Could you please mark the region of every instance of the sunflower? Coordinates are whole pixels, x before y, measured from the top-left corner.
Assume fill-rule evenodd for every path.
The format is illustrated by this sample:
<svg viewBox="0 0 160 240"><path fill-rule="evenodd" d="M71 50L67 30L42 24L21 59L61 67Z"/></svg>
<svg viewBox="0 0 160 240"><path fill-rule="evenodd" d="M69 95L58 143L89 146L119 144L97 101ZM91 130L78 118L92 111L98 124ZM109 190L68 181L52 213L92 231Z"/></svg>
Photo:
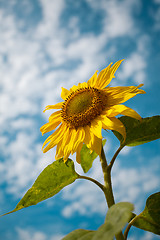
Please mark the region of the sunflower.
<svg viewBox="0 0 160 240"><path fill-rule="evenodd" d="M146 93L142 90L138 88L144 85L142 83L138 86L120 87L111 87L107 86L115 76L113 76L123 60L121 60L112 65L112 63L97 75L98 70L87 82L79 83L78 86L74 86L68 90L62 87L61 97L64 101L56 104L46 106L45 110L56 109L56 110L49 118L49 122L43 125L40 130L43 134L53 130L55 130L45 141L42 148L44 153L57 145L56 154L55 158L58 159L62 158L66 162L70 154L76 153L76 161L80 164L80 152L84 142L88 148L100 155L102 146L102 128L108 130L115 130L119 132L125 140L126 134L125 128L120 120L115 117L119 114L125 115L140 120L141 118L137 112L127 106L120 104L125 102L136 95Z"/></svg>

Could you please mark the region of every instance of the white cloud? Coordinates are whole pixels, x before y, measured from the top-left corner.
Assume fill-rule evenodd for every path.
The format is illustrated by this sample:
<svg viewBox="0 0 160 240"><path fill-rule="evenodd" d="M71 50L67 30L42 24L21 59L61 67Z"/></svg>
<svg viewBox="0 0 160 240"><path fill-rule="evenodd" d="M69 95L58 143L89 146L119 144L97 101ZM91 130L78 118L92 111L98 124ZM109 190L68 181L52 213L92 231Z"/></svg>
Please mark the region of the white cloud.
<svg viewBox="0 0 160 240"><path fill-rule="evenodd" d="M119 72L119 78L124 81L125 79L125 81L129 78L133 77L136 84L144 83L145 79L145 74L146 62L143 56L139 53L132 53L131 56L126 59L123 63L121 69L122 69L120 74Z"/></svg>
<svg viewBox="0 0 160 240"><path fill-rule="evenodd" d="M121 168L119 164L117 164L116 167L113 172L113 184L115 191L115 195L118 201L129 201L133 203L135 203L135 210L138 211L142 210L141 208L143 205L145 200L144 198L143 201L141 196L143 196L152 192L156 191L158 188L159 182L159 178L157 174L157 170L155 166L149 165L151 166L145 166L137 168Z"/></svg>
<svg viewBox="0 0 160 240"><path fill-rule="evenodd" d="M30 231L25 229L17 228L18 238L18 240L26 240L30 239L35 240L47 240L47 236L41 232L33 232L33 233Z"/></svg>
<svg viewBox="0 0 160 240"><path fill-rule="evenodd" d="M37 231L33 229L28 229L30 228L23 229L18 227L17 226L16 231L18 235L18 240L30 240L28 239L35 240L61 240L64 236L65 235L58 233L60 234L55 234L51 236L48 236L47 234L40 231Z"/></svg>
<svg viewBox="0 0 160 240"><path fill-rule="evenodd" d="M152 239L156 240L157 239L158 240L159 238L159 236L152 234L154 233L149 232L145 232L143 237L140 238L140 240L154 240Z"/></svg>
<svg viewBox="0 0 160 240"><path fill-rule="evenodd" d="M154 234L155 233L147 232L143 231L143 232L142 236L138 236L138 234L136 237L133 233L133 236L130 237L129 235L128 240L137 240L137 236L138 238L140 240L158 240L159 238L159 236Z"/></svg>
<svg viewBox="0 0 160 240"><path fill-rule="evenodd" d="M32 132L32 135L24 132L20 131L16 136L15 140L7 144L7 150L5 146L0 150L5 158L5 162L0 163L1 182L5 182L9 184L7 185L6 191L13 194L17 198L21 197L27 189L33 182L39 174L47 165L53 161L54 157L53 150L44 155L41 150L42 144L35 144L35 136Z"/></svg>
<svg viewBox="0 0 160 240"><path fill-rule="evenodd" d="M124 146L126 147L122 149L120 153L120 155L128 155L132 150L132 148L130 147Z"/></svg>

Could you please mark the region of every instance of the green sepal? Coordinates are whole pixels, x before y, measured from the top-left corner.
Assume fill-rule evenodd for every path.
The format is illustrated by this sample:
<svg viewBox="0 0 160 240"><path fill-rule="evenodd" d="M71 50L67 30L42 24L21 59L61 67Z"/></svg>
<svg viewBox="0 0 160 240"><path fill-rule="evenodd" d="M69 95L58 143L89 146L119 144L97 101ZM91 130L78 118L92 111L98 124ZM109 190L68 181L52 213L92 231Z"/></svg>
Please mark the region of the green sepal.
<svg viewBox="0 0 160 240"><path fill-rule="evenodd" d="M87 173L90 169L92 166L93 162L96 158L98 156L96 152L94 151L90 152L92 151L85 145L87 144L83 144L80 154L81 160L81 165L84 172L85 173ZM106 141L106 140L105 138L102 142L103 146L105 145Z"/></svg>
<svg viewBox="0 0 160 240"><path fill-rule="evenodd" d="M76 173L74 169L74 165L73 160L69 159L64 163L63 159L58 159L60 160L55 161L44 169L37 178L32 187L28 190L24 196L20 201L14 210L8 213L4 214L4 215L15 212L23 208L25 208L36 204L53 196L66 186L72 183L78 178L78 174Z"/></svg>
<svg viewBox="0 0 160 240"><path fill-rule="evenodd" d="M123 116L124 117L120 117L119 119L124 125L126 129L126 137L125 142L123 142L123 138L121 134L116 131L113 131L113 132L117 138L118 138L122 145L126 146L135 146L143 144L160 138L160 116L156 116L144 118L140 121L131 117Z"/></svg>
<svg viewBox="0 0 160 240"><path fill-rule="evenodd" d="M156 234L160 235L160 192L159 192L152 195L147 199L146 204L144 211L135 217L135 220L133 220L133 226L137 227L138 228L143 229L143 230L152 232Z"/></svg>

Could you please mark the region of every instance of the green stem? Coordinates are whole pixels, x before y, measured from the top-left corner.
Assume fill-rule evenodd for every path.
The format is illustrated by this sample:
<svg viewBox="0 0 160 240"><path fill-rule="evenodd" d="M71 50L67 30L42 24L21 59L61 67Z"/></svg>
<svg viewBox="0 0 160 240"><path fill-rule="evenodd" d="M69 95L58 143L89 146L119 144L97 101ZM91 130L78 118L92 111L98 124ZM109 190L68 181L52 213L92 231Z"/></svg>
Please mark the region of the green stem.
<svg viewBox="0 0 160 240"><path fill-rule="evenodd" d="M133 224L129 223L126 228L124 232L124 240L127 240L128 234L129 231L132 225Z"/></svg>
<svg viewBox="0 0 160 240"><path fill-rule="evenodd" d="M106 200L109 208L113 205L115 204L112 188L111 177L111 173L108 166L105 155L103 147L102 146L101 157L100 159L103 172L104 178L105 194Z"/></svg>
<svg viewBox="0 0 160 240"><path fill-rule="evenodd" d="M129 231L133 224L140 216L141 215L137 215L133 218L132 219L128 224L124 232L124 240L127 240L128 234Z"/></svg>
<svg viewBox="0 0 160 240"><path fill-rule="evenodd" d="M120 146L115 153L110 163L109 162L109 166L108 166L110 170L111 172L111 170L116 158L121 150L123 149L124 145L120 145Z"/></svg>
<svg viewBox="0 0 160 240"><path fill-rule="evenodd" d="M112 188L111 175L111 169L107 163L104 151L103 146L102 147L100 159L101 164L104 177L104 191L107 203L109 208L113 205L115 204L115 202ZM115 236L116 238L116 240L124 240L124 237L121 231L120 233L119 233Z"/></svg>
<svg viewBox="0 0 160 240"><path fill-rule="evenodd" d="M104 185L101 184L101 183L94 179L90 177L84 176L79 175L78 177L81 179L85 179L90 181L94 183L99 187L100 187L103 192L104 192Z"/></svg>

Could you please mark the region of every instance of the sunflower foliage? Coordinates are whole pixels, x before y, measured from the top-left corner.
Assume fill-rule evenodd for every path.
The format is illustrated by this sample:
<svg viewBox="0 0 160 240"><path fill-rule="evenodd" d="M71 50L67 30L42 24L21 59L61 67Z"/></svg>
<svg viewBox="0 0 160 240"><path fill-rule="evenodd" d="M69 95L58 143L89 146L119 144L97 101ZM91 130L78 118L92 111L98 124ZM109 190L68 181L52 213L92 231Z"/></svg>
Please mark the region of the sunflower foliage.
<svg viewBox="0 0 160 240"><path fill-rule="evenodd" d="M19 210L36 204L54 196L62 190L67 185L72 184L79 179L83 179L94 182L103 192L105 199L108 205L108 209L104 223L96 230L77 229L65 236L62 240L112 240L115 238L118 240L123 240L127 239L129 230L132 226L160 235L160 192L152 194L146 201L146 205L143 211L139 215L134 214L134 207L132 203L124 202L115 203L112 187L111 174L112 167L120 151L126 146L132 147L152 141L160 138L160 116L141 118L138 113L131 109L119 104L124 102L138 94L145 92L137 87L118 87L114 88L106 87L114 77L115 73L122 61L119 61L111 67L111 64L105 69L101 71L97 78L97 71L87 83L72 87L70 91L63 88L61 96L65 101L62 103L47 106L45 110L52 109L61 109L51 115L48 123L41 128L42 134L55 129L53 134L45 141L43 147L48 144L43 151L46 152L57 144L56 160L42 171L31 187L12 211L1 216L15 212ZM80 164L85 174L91 169L94 160L99 157L104 177L104 184L101 183L87 175L81 176L75 170L74 161L68 156L76 152L76 161ZM101 132L102 128L106 130L112 130L114 134L119 141L120 145L110 162L106 162L105 154L103 148L106 142L105 138L102 142ZM119 118L114 118L119 114L126 115ZM60 123L62 123L59 128L57 128ZM107 104L103 102L107 100Z"/></svg>

